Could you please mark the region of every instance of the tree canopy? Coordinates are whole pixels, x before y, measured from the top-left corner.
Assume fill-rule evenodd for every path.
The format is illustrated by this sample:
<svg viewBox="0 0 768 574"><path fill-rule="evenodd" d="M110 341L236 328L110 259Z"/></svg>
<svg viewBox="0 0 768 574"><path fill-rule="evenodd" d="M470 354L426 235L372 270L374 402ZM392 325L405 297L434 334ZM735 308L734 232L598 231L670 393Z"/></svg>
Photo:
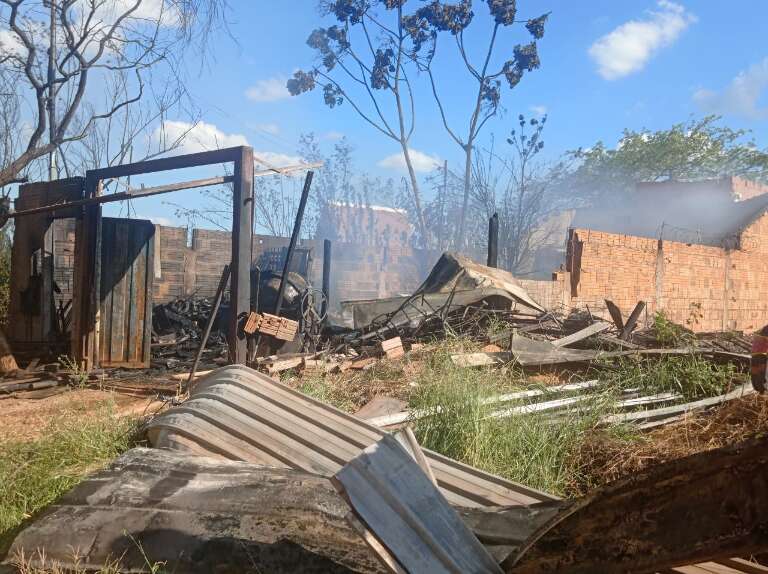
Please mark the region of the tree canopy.
<svg viewBox="0 0 768 574"><path fill-rule="evenodd" d="M601 193L629 189L637 182L650 182L670 180L689 181L718 178L735 175L759 181L768 181L768 150L759 150L749 138L748 130L737 130L721 125L719 116L711 115L703 118L676 124L668 129L655 131L645 130L625 130L616 147L610 150L602 141L587 149L579 149L568 153L578 163L571 184L582 196L597 195Z"/></svg>

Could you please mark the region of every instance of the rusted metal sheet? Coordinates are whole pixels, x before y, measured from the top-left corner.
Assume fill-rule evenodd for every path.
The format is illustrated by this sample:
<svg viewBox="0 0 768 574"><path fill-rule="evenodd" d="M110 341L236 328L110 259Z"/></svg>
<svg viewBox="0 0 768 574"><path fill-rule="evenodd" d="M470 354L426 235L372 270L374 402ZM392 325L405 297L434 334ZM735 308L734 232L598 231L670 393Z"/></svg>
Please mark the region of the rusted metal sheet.
<svg viewBox="0 0 768 574"><path fill-rule="evenodd" d="M386 434L382 430L353 416L307 396L247 367L233 365L219 369L197 381L191 392L190 399L156 417L148 426L149 440L154 446L183 450L192 454L211 455L259 463L271 466L292 468L332 476L364 449L380 440ZM443 494L451 503L458 506L473 507L500 505L525 505L551 499L549 495L484 472L425 449L425 453Z"/></svg>
<svg viewBox="0 0 768 574"><path fill-rule="evenodd" d="M98 320L100 365L106 367L149 368L151 324L153 263L154 253L154 226L150 221L109 218L104 218L102 222L100 298Z"/></svg>

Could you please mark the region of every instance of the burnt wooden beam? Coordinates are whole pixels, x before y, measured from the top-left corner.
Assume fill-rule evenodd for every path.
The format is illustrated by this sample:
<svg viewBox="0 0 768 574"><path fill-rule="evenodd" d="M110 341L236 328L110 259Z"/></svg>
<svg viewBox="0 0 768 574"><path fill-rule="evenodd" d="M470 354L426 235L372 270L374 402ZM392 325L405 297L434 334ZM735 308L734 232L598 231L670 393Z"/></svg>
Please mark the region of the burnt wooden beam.
<svg viewBox="0 0 768 574"><path fill-rule="evenodd" d="M585 574L654 573L685 565L764 553L768 547L768 436L762 435L738 444L712 450L655 466L645 471L616 481L575 502L535 532L518 552L501 563L506 572L517 574Z"/></svg>
<svg viewBox="0 0 768 574"><path fill-rule="evenodd" d="M639 319L639 318L646 306L646 303L643 301L639 301L628 318L622 330L620 335L620 339L624 340L628 339L635 327Z"/></svg>
<svg viewBox="0 0 768 574"><path fill-rule="evenodd" d="M9 214L9 218L17 218L26 216L63 210L69 208L108 203L173 192L183 190L191 189L233 182L233 178L228 176L216 177L151 187L131 189L127 191L55 204L19 211Z"/></svg>
<svg viewBox="0 0 768 574"><path fill-rule="evenodd" d="M315 172L309 171L306 176L290 240L282 273L274 314L279 316L287 283L287 279L296 246L299 238L305 209L314 173Z"/></svg>
<svg viewBox="0 0 768 574"><path fill-rule="evenodd" d="M217 150L207 151L144 161L96 169L87 171L87 175L98 180L181 169L198 166L232 162L236 162L242 158L243 151L248 146L239 146Z"/></svg>
<svg viewBox="0 0 768 574"><path fill-rule="evenodd" d="M497 213L494 213L492 217L489 220L487 264L488 267L498 268L498 250L499 228L499 218Z"/></svg>
<svg viewBox="0 0 768 574"><path fill-rule="evenodd" d="M624 323L621 311L617 305L611 300L605 299L605 303L612 320L621 334L624 328Z"/></svg>
<svg viewBox="0 0 768 574"><path fill-rule="evenodd" d="M332 251L332 242L328 239L324 239L323 246L323 257L322 280L322 291L325 297L321 311L321 316L326 317L327 321L327 312L330 305L330 285L331 273Z"/></svg>
<svg viewBox="0 0 768 574"><path fill-rule="evenodd" d="M239 321L250 313L251 290L250 285L250 272L252 260L253 213L254 209L253 180L254 165L252 147L239 147L239 155L235 161L234 173L231 272L229 341L230 362L244 364L247 360L247 340L244 334L239 332Z"/></svg>

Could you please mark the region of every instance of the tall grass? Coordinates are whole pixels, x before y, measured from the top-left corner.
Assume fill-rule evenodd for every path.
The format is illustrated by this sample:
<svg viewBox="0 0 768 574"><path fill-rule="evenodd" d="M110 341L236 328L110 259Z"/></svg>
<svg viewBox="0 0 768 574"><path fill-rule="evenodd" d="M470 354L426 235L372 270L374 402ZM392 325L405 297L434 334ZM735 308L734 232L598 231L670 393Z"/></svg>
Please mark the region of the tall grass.
<svg viewBox="0 0 768 574"><path fill-rule="evenodd" d="M673 392L679 394L686 400L692 400L703 397L720 395L730 389L734 383L740 383L746 380L733 363L717 364L699 355L691 354L682 356L664 356L650 359L631 357L623 358L615 362L606 362L598 365L597 370L592 372L603 382L617 390L637 389L646 394Z"/></svg>
<svg viewBox="0 0 768 574"><path fill-rule="evenodd" d="M418 411L426 411L431 415L414 421L414 430L422 446L482 469L521 483L556 494L563 494L577 470L571 462L585 436L593 429L610 402L609 397L597 395L579 409L563 411L558 418L535 413L498 418L489 416L500 407L489 403L484 398L520 388L526 382L521 374L513 370L478 370L454 367L446 350L437 349L418 379L416 388L411 398L411 406Z"/></svg>
<svg viewBox="0 0 768 574"><path fill-rule="evenodd" d="M88 473L102 466L132 446L135 440L138 421L134 418L118 417L112 401L95 406L90 404L87 408L69 409L51 421L38 440L0 443L0 557L4 554L22 523L48 505L76 484Z"/></svg>

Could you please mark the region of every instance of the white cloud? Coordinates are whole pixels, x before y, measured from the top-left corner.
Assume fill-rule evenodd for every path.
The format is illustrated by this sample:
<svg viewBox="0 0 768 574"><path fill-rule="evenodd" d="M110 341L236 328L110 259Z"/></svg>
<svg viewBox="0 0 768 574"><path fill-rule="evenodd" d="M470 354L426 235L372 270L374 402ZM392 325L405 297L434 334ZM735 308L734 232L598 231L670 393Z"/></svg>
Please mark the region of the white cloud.
<svg viewBox="0 0 768 574"><path fill-rule="evenodd" d="M259 131L264 132L271 135L277 135L281 132L279 124L273 123L264 123L262 124L258 124L253 126L255 130Z"/></svg>
<svg viewBox="0 0 768 574"><path fill-rule="evenodd" d="M544 116L547 112L547 107L543 105L534 105L529 108L532 113L539 117Z"/></svg>
<svg viewBox="0 0 768 574"><path fill-rule="evenodd" d="M438 167L442 164L442 160L436 156L431 156L423 152L413 149L409 149L410 157L414 170L419 173L425 173L430 172ZM384 158L376 164L380 167L390 169L395 169L399 171L407 172L407 166L405 160L404 154L401 152L390 155Z"/></svg>
<svg viewBox="0 0 768 574"><path fill-rule="evenodd" d="M283 167L296 165L301 163L305 163L303 159L299 156L267 151L262 151L254 150L254 161L257 170L262 170L277 167Z"/></svg>
<svg viewBox="0 0 768 574"><path fill-rule="evenodd" d="M343 138L345 135L344 133L337 131L329 131L323 135L323 138L327 140L333 141L337 141Z"/></svg>
<svg viewBox="0 0 768 574"><path fill-rule="evenodd" d="M162 133L159 127L155 132L155 141L164 136L164 142L169 145L181 139L181 145L175 150L179 153L192 153L244 145L248 145L247 137L240 134L227 134L214 125L202 121L195 124L182 121L165 120Z"/></svg>
<svg viewBox="0 0 768 574"><path fill-rule="evenodd" d="M219 129L216 125L201 121L196 124L180 121L166 120L163 125L164 132L158 128L153 135L153 141L158 142L162 137L167 145L181 139L181 144L174 150L173 154L192 153L245 145L249 145L247 138L241 134L229 134ZM294 165L305 162L301 157L267 150L254 150L255 166L258 171L272 167L282 167Z"/></svg>
<svg viewBox="0 0 768 574"><path fill-rule="evenodd" d="M291 97L286 86L286 79L282 77L277 77L257 81L255 85L246 90L246 97L250 100L256 102L272 102L282 100Z"/></svg>
<svg viewBox="0 0 768 574"><path fill-rule="evenodd" d="M658 10L649 12L645 19L627 21L593 43L588 52L597 65L599 74L606 80L614 80L642 70L653 55L661 49L672 44L689 25L696 21L696 17L679 4L666 0L657 0Z"/></svg>
<svg viewBox="0 0 768 574"><path fill-rule="evenodd" d="M165 217L159 216L153 216L140 214L132 217L134 219L142 219L151 221L154 225L169 226L174 226L174 222L170 219Z"/></svg>
<svg viewBox="0 0 768 574"><path fill-rule="evenodd" d="M729 114L753 120L761 120L768 119L768 105L759 106L759 99L768 89L768 56L761 61L740 72L725 89L719 92L703 89L696 91L693 96L694 101L703 111L721 114Z"/></svg>

